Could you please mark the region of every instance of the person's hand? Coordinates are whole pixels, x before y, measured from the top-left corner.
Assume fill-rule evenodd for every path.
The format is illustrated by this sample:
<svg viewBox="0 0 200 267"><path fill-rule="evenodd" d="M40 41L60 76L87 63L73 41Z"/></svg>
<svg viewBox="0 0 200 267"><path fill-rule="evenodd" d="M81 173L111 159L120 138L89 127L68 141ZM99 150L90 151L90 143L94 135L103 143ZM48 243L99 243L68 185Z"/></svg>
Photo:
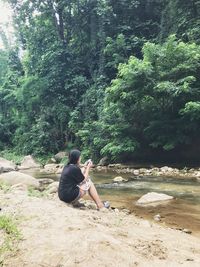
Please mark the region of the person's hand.
<svg viewBox="0 0 200 267"><path fill-rule="evenodd" d="M84 163L84 167L87 167L88 161L88 160Z"/></svg>
<svg viewBox="0 0 200 267"><path fill-rule="evenodd" d="M88 160L87 167L91 168L93 165L93 164L92 160Z"/></svg>

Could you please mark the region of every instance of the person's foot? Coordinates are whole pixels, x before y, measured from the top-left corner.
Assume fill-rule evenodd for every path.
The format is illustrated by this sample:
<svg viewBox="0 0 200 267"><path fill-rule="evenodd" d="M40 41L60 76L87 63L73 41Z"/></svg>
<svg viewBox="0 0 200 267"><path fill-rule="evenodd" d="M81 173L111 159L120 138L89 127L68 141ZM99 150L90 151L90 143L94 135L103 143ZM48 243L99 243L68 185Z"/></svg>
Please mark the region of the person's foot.
<svg viewBox="0 0 200 267"><path fill-rule="evenodd" d="M98 206L98 210L103 209L108 209L110 207L110 203L108 201L104 201L99 205Z"/></svg>
<svg viewBox="0 0 200 267"><path fill-rule="evenodd" d="M105 208L109 208L110 207L110 203L107 201L103 201L103 204Z"/></svg>

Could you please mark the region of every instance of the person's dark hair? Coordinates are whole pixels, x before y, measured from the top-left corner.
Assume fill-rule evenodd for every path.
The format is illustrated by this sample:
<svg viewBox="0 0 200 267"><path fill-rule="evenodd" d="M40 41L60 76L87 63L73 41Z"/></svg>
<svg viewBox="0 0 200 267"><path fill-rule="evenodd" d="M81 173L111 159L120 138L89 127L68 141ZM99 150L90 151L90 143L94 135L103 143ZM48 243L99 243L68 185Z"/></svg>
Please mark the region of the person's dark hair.
<svg viewBox="0 0 200 267"><path fill-rule="evenodd" d="M69 158L68 165L71 164L77 164L79 158L81 154L82 153L78 150L74 149L75 150L71 150L69 154Z"/></svg>

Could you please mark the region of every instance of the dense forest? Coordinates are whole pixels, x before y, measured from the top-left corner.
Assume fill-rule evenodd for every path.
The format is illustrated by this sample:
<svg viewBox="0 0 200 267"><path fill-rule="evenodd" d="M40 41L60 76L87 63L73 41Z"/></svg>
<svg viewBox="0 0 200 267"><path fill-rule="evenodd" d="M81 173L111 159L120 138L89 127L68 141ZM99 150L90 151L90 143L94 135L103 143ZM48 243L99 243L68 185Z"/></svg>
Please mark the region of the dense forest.
<svg viewBox="0 0 200 267"><path fill-rule="evenodd" d="M111 161L124 162L135 160L156 161L200 161L200 0L194 0L31 0L7 0L12 9L15 34L15 43L10 45L5 31L0 30L0 36L4 44L4 49L0 49L0 150L12 150L20 154L46 155L74 147L81 148L84 157L91 157L96 161L105 156Z"/></svg>

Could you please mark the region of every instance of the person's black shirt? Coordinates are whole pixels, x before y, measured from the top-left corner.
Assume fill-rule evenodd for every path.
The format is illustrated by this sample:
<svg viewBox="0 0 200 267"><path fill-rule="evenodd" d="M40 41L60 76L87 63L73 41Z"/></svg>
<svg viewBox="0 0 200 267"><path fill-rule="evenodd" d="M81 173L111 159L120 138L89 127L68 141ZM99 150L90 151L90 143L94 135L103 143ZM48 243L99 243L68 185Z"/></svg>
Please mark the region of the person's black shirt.
<svg viewBox="0 0 200 267"><path fill-rule="evenodd" d="M65 166L62 172L59 183L58 195L60 199L61 200L66 202L69 203L76 199L78 197L79 193L79 189L77 186L78 184L82 182L85 178L81 171L81 170L77 165L73 164L70 164Z"/></svg>

